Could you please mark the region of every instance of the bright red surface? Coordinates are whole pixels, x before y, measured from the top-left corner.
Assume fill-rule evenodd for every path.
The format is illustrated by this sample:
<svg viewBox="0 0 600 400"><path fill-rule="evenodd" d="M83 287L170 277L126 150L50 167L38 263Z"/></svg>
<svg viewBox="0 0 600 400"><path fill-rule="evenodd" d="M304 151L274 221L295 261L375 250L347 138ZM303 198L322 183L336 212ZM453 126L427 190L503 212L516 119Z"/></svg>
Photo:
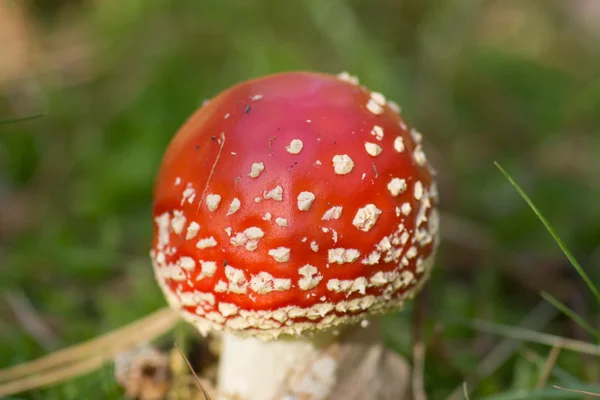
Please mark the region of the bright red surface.
<svg viewBox="0 0 600 400"><path fill-rule="evenodd" d="M375 272L395 270L398 263L381 263L377 265L364 265L360 261L374 250L375 246L401 223L412 233L419 204L413 195L414 182L421 181L427 190L432 181L429 170L416 164L412 156L415 144L409 133L400 127L401 117L386 106L383 114L376 115L365 109L371 94L368 90L328 75L311 73L286 73L244 82L221 93L193 114L172 140L164 159L156 182L154 216L182 209L189 223L194 220L202 227L194 240L185 240L185 228L181 235L170 232L170 245L176 253L166 256L167 263L174 263L183 255L197 260L217 261L218 268L214 277L196 280L200 266L190 273L188 282L166 281L173 291L192 291L211 292L219 280L227 281L224 272L224 263L244 271L248 280L255 274L265 271L277 278L292 279L292 288L288 291L257 294L248 289L247 294L215 293L216 300L236 304L239 308L272 310L289 305L307 307L320 302L322 296L332 303L359 297L360 293L334 293L325 287L329 279L354 279L360 276L371 277ZM224 228L231 227L234 234L252 226L260 227L266 233L254 252L232 245ZM384 212L370 231L364 232L351 225L357 210L371 202ZM323 278L316 288L306 291L298 288L299 268L306 264L317 266ZM335 247L359 249L361 256L355 263L327 264L327 249ZM332 166L332 157L348 154L356 164L348 175L336 175ZM392 177L407 179L408 191L393 198L386 186ZM316 199L308 212L297 209L297 196L302 191L314 192ZM280 246L291 248L290 262L280 263L267 254L268 250ZM278 185L283 188L283 201L265 200L255 203L254 199ZM221 194L222 200L217 210L211 213L201 199L203 194ZM340 205L344 207L340 220L320 220L327 209ZM197 193L193 203L181 205L182 193L189 182ZM215 247L200 250L195 247L198 239L213 236L219 244ZM286 146L294 139L303 140L303 150L297 155L286 152ZM366 141L380 145L384 151L377 157L370 156L363 147ZM248 176L254 162L264 162L265 169L256 180ZM408 217L396 215L395 208L406 202L411 203L413 211ZM235 196L241 200L241 208L236 214L226 216L230 203ZM406 149L401 154L394 150L394 138L402 135ZM374 125L382 126L385 137L380 142L370 133ZM288 227L278 226L274 221L278 216L288 219ZM331 231L324 233L322 227L337 230L339 240L334 244ZM432 244L420 250L421 257L431 254ZM367 294L379 295L382 288L368 288ZM313 239L320 246L316 254L309 246ZM271 222L261 219L267 211L273 215ZM415 258L405 269L415 271ZM254 95L262 95L261 99L252 101ZM222 132L225 138L224 144L219 141ZM174 184L179 177L182 183Z"/></svg>

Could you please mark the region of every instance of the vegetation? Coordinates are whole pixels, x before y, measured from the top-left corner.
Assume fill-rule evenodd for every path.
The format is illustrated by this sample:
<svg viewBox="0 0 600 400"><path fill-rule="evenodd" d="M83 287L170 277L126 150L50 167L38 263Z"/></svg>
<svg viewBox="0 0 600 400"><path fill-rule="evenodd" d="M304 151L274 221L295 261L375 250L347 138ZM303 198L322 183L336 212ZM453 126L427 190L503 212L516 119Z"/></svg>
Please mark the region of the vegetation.
<svg viewBox="0 0 600 400"><path fill-rule="evenodd" d="M153 180L164 150L177 128L207 98L238 81L283 70L350 71L369 87L398 102L408 123L423 132L429 157L438 172L442 212L442 246L436 269L419 306L386 318L385 333L388 344L412 360L411 327L416 319L425 323L420 335L426 346L424 385L430 399L461 398L484 399L580 398L583 394L557 389L552 385L600 394L600 365L598 358L600 304L597 300L600 277L600 112L600 8L595 0L360 1L356 0L246 1L88 0L57 2L26 0L0 3L0 35L8 35L11 45L0 50L0 161L0 368L23 362L126 324L163 306L165 300L154 282L148 254L153 225L150 216ZM109 367L62 385L20 395L24 399L122 398ZM16 313L24 310L41 324L36 330ZM522 200L509 179L520 184L530 204ZM557 246L548 232L561 235ZM576 340L572 348L561 337Z"/></svg>

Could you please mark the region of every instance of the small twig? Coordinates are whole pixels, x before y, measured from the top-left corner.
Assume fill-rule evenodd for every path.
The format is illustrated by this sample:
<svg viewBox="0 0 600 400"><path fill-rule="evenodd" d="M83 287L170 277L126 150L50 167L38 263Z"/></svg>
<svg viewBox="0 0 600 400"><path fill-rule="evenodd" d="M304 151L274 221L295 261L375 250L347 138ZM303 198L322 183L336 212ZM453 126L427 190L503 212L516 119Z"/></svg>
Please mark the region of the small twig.
<svg viewBox="0 0 600 400"><path fill-rule="evenodd" d="M600 394L596 393L589 392L585 391L578 390L565 388L560 387L556 385L553 385L554 388L561 390L570 392L579 393L596 397L600 397Z"/></svg>
<svg viewBox="0 0 600 400"><path fill-rule="evenodd" d="M537 388L542 388L546 385L549 378L555 365L561 350L560 345L555 345L551 350L548 357L545 362L542 372L537 383Z"/></svg>
<svg viewBox="0 0 600 400"><path fill-rule="evenodd" d="M277 137L277 135L274 136L269 139L268 145L269 151L269 155L272 155L272 145L273 139L274 141Z"/></svg>
<svg viewBox="0 0 600 400"><path fill-rule="evenodd" d="M204 388L201 380L193 368L189 360L181 350L178 345L179 344L175 343L175 346L177 350L185 361L190 371L193 375L195 380L203 395L206 400L211 400L211 398L205 390Z"/></svg>

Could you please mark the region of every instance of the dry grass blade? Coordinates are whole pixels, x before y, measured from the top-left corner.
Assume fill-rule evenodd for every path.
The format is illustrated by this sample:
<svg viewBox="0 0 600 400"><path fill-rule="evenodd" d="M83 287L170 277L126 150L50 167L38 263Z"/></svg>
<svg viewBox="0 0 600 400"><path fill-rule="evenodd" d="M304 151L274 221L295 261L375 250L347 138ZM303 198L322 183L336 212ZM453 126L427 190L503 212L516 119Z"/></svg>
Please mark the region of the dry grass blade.
<svg viewBox="0 0 600 400"><path fill-rule="evenodd" d="M485 356L474 370L475 372L466 378L465 383L468 385L459 386L452 392L448 398L450 400L458 400L463 398L463 391L466 390L470 393L476 389L480 381L490 376L511 357L520 345L520 338L509 337L508 339L503 340L499 343ZM544 301L541 301L522 319L519 325L523 329L530 328L541 329L547 325L559 312Z"/></svg>
<svg viewBox="0 0 600 400"><path fill-rule="evenodd" d="M585 394L586 395L597 397L600 397L600 394L586 391L572 389L564 388L554 385L553 386L554 388L565 391L569 392Z"/></svg>
<svg viewBox="0 0 600 400"><path fill-rule="evenodd" d="M164 308L142 319L89 341L50 354L42 358L0 371L0 395L12 394L40 387L58 383L74 377L82 375L100 367L121 351L134 344L153 340L173 328L178 320L178 316L170 308Z"/></svg>
<svg viewBox="0 0 600 400"><path fill-rule="evenodd" d="M600 356L600 345L596 345L592 343L562 337L522 328L493 323L488 321L478 320L464 323L477 330L524 341L554 346L560 346L565 349L585 354Z"/></svg>
<svg viewBox="0 0 600 400"><path fill-rule="evenodd" d="M34 389L48 386L69 380L76 376L80 376L93 371L101 367L108 360L100 356L96 356L77 363L70 364L66 366L37 374L28 375L15 380L0 384L0 396L7 396L28 391Z"/></svg>
<svg viewBox="0 0 600 400"><path fill-rule="evenodd" d="M547 383L550 376L555 365L561 350L560 344L552 348L549 355L544 364L543 370L537 383L537 388L543 388Z"/></svg>
<svg viewBox="0 0 600 400"><path fill-rule="evenodd" d="M555 381L568 386L576 386L582 383L579 379L569 373L559 366L555 365L550 372ZM544 357L535 351L530 348L522 348L520 352L520 356L522 357L540 370L543 370L547 362L548 362L547 357Z"/></svg>

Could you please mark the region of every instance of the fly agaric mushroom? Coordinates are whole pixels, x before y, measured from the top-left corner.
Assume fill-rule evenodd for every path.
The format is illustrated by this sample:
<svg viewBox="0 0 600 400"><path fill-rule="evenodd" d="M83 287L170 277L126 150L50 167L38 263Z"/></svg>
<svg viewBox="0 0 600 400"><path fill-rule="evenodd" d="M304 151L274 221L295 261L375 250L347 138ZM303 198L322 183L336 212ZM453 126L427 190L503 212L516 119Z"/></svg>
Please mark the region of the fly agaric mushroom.
<svg viewBox="0 0 600 400"><path fill-rule="evenodd" d="M269 76L237 84L206 103L183 125L170 144L157 177L154 208L155 234L151 254L157 280L171 306L203 333L223 331L223 341L219 377L220 390L231 394L235 392L244 399L270 399L285 379L285 373L316 352L314 332L332 332L336 327L364 320L368 315L400 308L405 300L412 298L429 277L438 241L437 190L417 131L408 129L395 104L359 85L357 79L344 72L337 76L295 72Z"/></svg>

